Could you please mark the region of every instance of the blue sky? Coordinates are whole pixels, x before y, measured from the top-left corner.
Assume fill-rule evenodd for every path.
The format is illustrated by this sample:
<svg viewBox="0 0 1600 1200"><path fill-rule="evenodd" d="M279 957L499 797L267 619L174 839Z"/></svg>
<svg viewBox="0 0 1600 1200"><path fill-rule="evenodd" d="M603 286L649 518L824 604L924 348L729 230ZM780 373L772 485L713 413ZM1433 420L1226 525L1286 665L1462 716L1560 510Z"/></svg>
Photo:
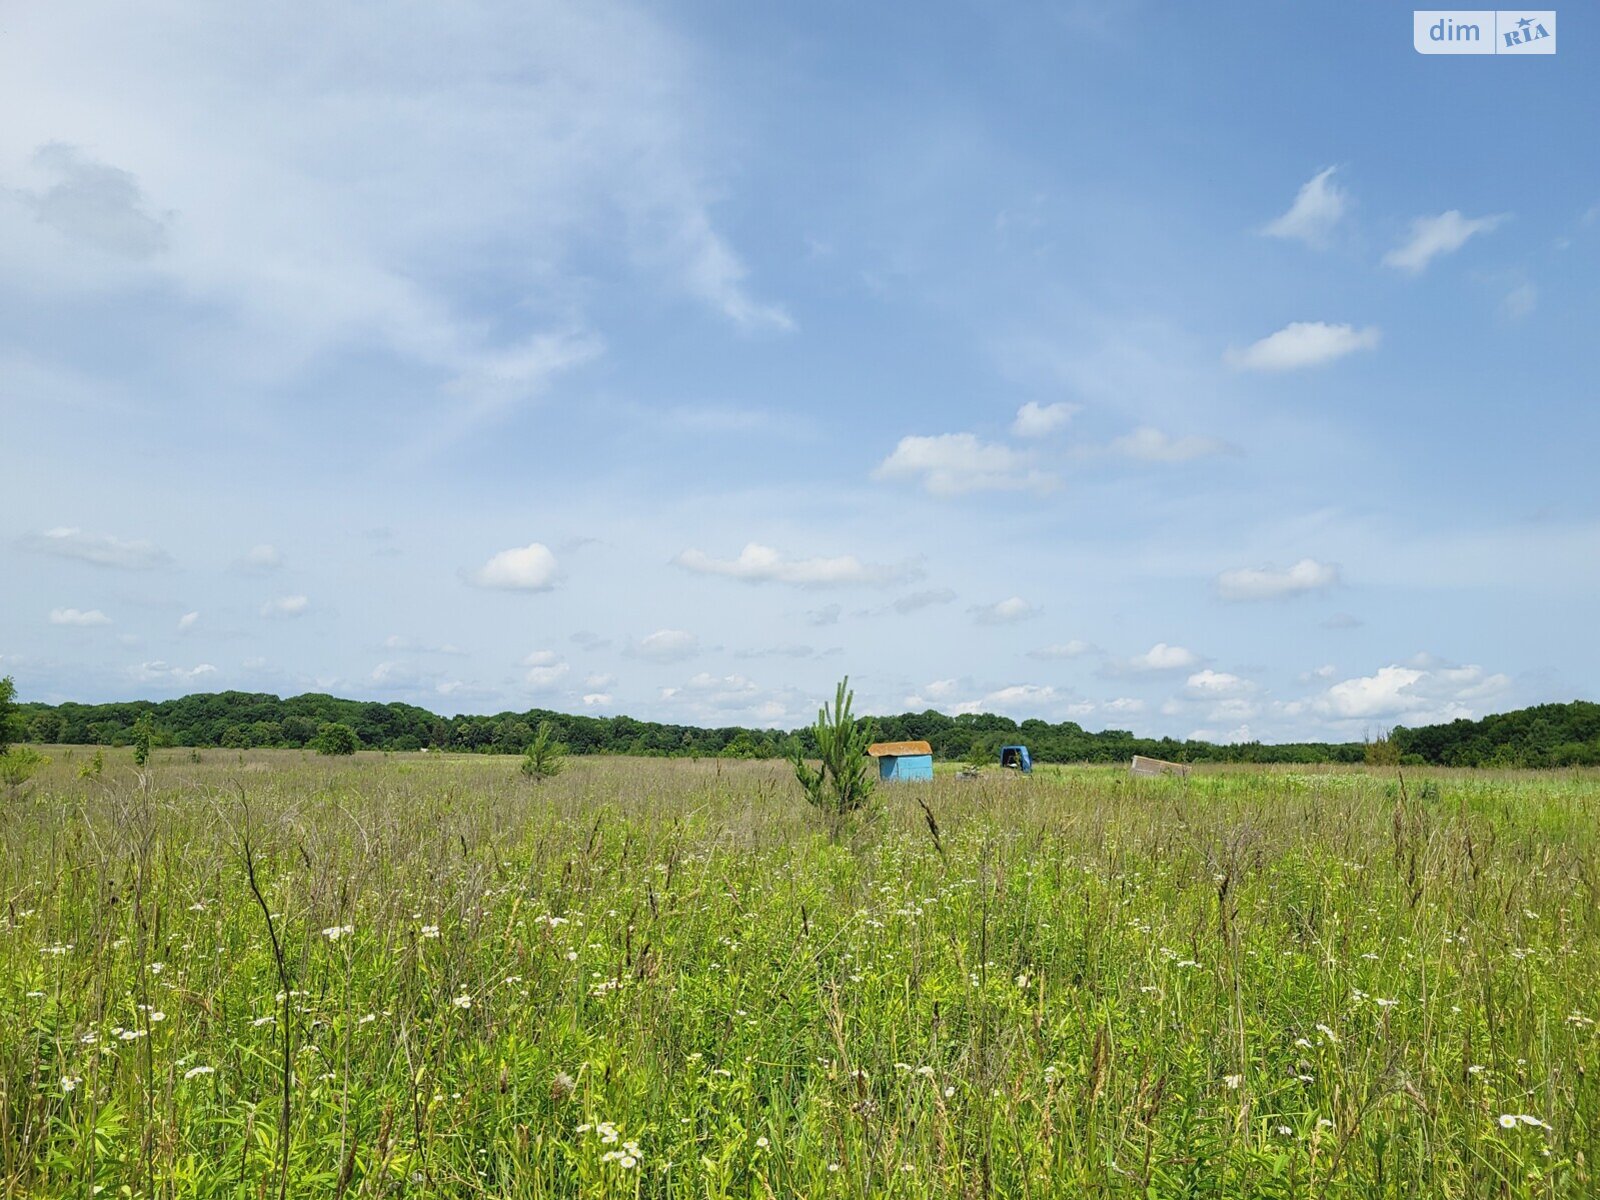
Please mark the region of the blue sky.
<svg viewBox="0 0 1600 1200"><path fill-rule="evenodd" d="M27 699L124 699L228 688L399 699L447 712L541 707L712 724L798 725L847 671L868 711L936 707L1220 739L1338 737L1597 694L1600 257L1600 65L1591 8L1560 10L1560 53L1540 58L1417 56L1408 8L1385 4L770 6L481 3L371 6L39 5L14 9L0 34L0 417L9 454L0 496L0 665Z"/></svg>

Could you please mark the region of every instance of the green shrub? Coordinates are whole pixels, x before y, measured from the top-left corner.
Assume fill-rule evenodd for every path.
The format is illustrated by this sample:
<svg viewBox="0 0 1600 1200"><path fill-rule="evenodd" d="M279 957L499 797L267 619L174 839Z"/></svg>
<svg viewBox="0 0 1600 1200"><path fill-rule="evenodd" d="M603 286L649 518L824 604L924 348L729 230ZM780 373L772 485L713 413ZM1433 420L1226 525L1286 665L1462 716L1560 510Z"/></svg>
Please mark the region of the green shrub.
<svg viewBox="0 0 1600 1200"><path fill-rule="evenodd" d="M331 756L345 756L355 754L361 744L359 737L354 729L342 723L325 723L319 729L310 746L319 754Z"/></svg>

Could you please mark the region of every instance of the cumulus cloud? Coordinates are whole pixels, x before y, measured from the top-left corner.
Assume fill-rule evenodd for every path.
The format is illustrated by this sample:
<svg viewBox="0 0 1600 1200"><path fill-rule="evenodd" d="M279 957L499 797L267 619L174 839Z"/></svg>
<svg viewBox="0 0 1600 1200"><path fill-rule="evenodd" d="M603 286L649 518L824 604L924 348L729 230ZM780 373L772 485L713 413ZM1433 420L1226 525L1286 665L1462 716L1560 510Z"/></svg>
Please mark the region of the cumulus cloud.
<svg viewBox="0 0 1600 1200"><path fill-rule="evenodd" d="M1063 643L1054 643L1028 652L1029 657L1042 660L1062 660L1076 658L1092 652L1094 648L1091 644L1082 640L1074 639Z"/></svg>
<svg viewBox="0 0 1600 1200"><path fill-rule="evenodd" d="M1060 485L1056 475L1036 469L1029 454L1001 445L985 443L969 432L939 435L903 437L891 454L871 472L874 479L916 482L932 495L957 496L983 491L1025 491L1044 493Z"/></svg>
<svg viewBox="0 0 1600 1200"><path fill-rule="evenodd" d="M1280 371L1323 365L1358 351L1375 349L1381 340L1380 330L1374 326L1359 329L1349 324L1318 322L1294 322L1242 350L1230 349L1224 357L1237 370Z"/></svg>
<svg viewBox="0 0 1600 1200"><path fill-rule="evenodd" d="M1191 694L1207 698L1213 698L1240 695L1253 690L1254 685L1237 675L1226 672L1220 672L1207 668L1189 676L1185 684Z"/></svg>
<svg viewBox="0 0 1600 1200"><path fill-rule="evenodd" d="M185 633L191 631L196 625L200 618L201 614L197 611L192 611L184 614L180 617L177 624L177 628L180 633Z"/></svg>
<svg viewBox="0 0 1600 1200"><path fill-rule="evenodd" d="M1134 656L1129 660L1128 665L1132 670L1142 672L1167 672L1185 670L1198 666L1200 662L1199 656L1185 647L1158 642L1147 651Z"/></svg>
<svg viewBox="0 0 1600 1200"><path fill-rule="evenodd" d="M1030 603L1019 596L1012 596L991 604L972 606L967 610L977 623L987 625L1008 624L1023 621L1038 615L1038 610Z"/></svg>
<svg viewBox="0 0 1600 1200"><path fill-rule="evenodd" d="M283 596L269 600L261 606L260 612L263 617L282 617L289 618L301 616L310 609L308 596L296 594Z"/></svg>
<svg viewBox="0 0 1600 1200"><path fill-rule="evenodd" d="M728 577L752 583L777 582L800 586L822 586L860 584L882 584L900 581L914 576L918 570L911 564L864 563L854 555L785 559L776 549L751 542L733 559L716 559L698 549L687 549L674 558L676 564L691 572Z"/></svg>
<svg viewBox="0 0 1600 1200"><path fill-rule="evenodd" d="M1476 664L1458 667L1431 664L1426 658L1417 666L1387 665L1371 675L1347 679L1332 685L1311 703L1314 710L1335 719L1348 721L1367 720L1402 721L1416 726L1477 716L1477 703L1503 694L1512 683L1505 674L1488 674Z"/></svg>
<svg viewBox="0 0 1600 1200"><path fill-rule="evenodd" d="M1217 439L1194 435L1174 437L1154 427L1143 426L1126 435L1115 438L1110 445L1111 452L1133 459L1150 462L1177 463L1227 453L1232 449L1228 444Z"/></svg>
<svg viewBox="0 0 1600 1200"><path fill-rule="evenodd" d="M96 566L130 570L146 570L169 566L172 561L171 556L150 542L141 540L124 540L108 535L90 533L75 527L57 527L21 538L22 547L32 551L86 562Z"/></svg>
<svg viewBox="0 0 1600 1200"><path fill-rule="evenodd" d="M1438 256L1455 252L1474 236L1491 231L1507 219L1505 213L1477 218L1466 218L1456 209L1431 217L1421 217L1413 220L1408 238L1383 257L1384 265L1412 274L1419 274Z"/></svg>
<svg viewBox="0 0 1600 1200"><path fill-rule="evenodd" d="M111 619L99 609L82 610L75 608L56 608L51 611L48 618L51 625L82 627L104 626L112 624Z"/></svg>
<svg viewBox="0 0 1600 1200"><path fill-rule="evenodd" d="M1263 236L1299 240L1313 247L1325 246L1330 233L1346 213L1349 202L1348 193L1333 180L1336 168L1330 167L1319 172L1301 186L1289 210L1261 229Z"/></svg>
<svg viewBox="0 0 1600 1200"><path fill-rule="evenodd" d="M1121 715L1134 715L1142 713L1146 707L1145 701L1137 698L1119 697L1102 703L1101 707L1106 713Z"/></svg>
<svg viewBox="0 0 1600 1200"><path fill-rule="evenodd" d="M1339 584L1339 570L1335 565L1319 562L1310 558L1304 558L1284 570L1271 567L1234 569L1221 572L1217 579L1218 592L1224 599L1242 601L1282 599L1298 595L1323 591Z"/></svg>
<svg viewBox="0 0 1600 1200"><path fill-rule="evenodd" d="M668 663L687 660L700 652L700 643L697 636L685 630L671 629L662 629L648 635L629 647L626 652L632 656L660 663Z"/></svg>
<svg viewBox="0 0 1600 1200"><path fill-rule="evenodd" d="M580 700L584 706L592 708L609 706L613 700L612 694L601 692L584 693Z"/></svg>
<svg viewBox="0 0 1600 1200"><path fill-rule="evenodd" d="M94 159L75 146L53 141L36 149L32 160L35 168L49 183L39 190L20 189L18 194L39 222L75 242L103 252L135 258L147 258L166 248L168 216L151 211L134 174Z"/></svg>
<svg viewBox="0 0 1600 1200"><path fill-rule="evenodd" d="M1030 401L1020 407L1010 428L1015 436L1023 438L1032 438L1048 436L1065 427L1082 408L1078 404L1060 402L1044 405Z"/></svg>
<svg viewBox="0 0 1600 1200"><path fill-rule="evenodd" d="M524 591L547 591L555 585L558 567L555 556L544 543L534 542L526 546L508 549L497 553L469 576L469 581L478 587L503 590Z"/></svg>

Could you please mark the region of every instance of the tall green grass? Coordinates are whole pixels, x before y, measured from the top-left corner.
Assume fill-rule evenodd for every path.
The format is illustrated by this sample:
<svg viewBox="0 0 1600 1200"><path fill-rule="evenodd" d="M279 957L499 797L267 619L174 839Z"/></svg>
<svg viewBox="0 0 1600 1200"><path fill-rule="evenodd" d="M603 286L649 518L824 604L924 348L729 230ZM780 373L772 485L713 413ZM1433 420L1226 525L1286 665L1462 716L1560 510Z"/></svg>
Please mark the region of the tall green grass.
<svg viewBox="0 0 1600 1200"><path fill-rule="evenodd" d="M79 779L72 754L62 749L31 791L0 802L0 1179L8 1196L301 1196L1584 1196L1596 1194L1600 994L1600 786L1592 775L1393 773L1219 770L1183 780L1136 781L1102 768L882 789L874 816L832 841L780 764L574 759L562 777L533 786L505 759L365 755L339 764L291 752L158 752L143 778L115 751L101 779ZM283 987L265 915L283 944ZM288 1047L288 1138L280 1131ZM247 850L266 911L249 888Z"/></svg>

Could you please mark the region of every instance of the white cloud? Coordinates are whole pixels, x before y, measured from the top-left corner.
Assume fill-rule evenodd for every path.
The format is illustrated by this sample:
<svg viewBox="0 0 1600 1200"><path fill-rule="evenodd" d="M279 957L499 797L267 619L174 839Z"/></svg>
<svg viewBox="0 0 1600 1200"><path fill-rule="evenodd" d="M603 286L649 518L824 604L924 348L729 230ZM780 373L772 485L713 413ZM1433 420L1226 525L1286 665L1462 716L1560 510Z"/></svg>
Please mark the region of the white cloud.
<svg viewBox="0 0 1600 1200"><path fill-rule="evenodd" d="M1383 264L1413 274L1421 273L1436 256L1455 252L1475 235L1491 231L1507 219L1505 213L1478 218L1465 218L1458 210L1450 210L1437 216L1416 218L1412 223L1409 238L1384 256Z"/></svg>
<svg viewBox="0 0 1600 1200"><path fill-rule="evenodd" d="M1038 615L1038 610L1031 604L1019 596L1013 596L991 604L970 607L968 611L977 623L988 625L1016 623Z"/></svg>
<svg viewBox="0 0 1600 1200"><path fill-rule="evenodd" d="M485 391L530 395L566 364L597 352L580 310L598 252L633 285L689 297L742 330L791 329L790 315L751 289L749 267L712 218L738 151L704 88L708 67L691 41L642 4L564 6L549 0L468 6L444 22L396 22L367 9L318 25L320 53L305 54L300 32L318 23L319 8L303 1L243 12L223 26L190 9L168 12L160 36L122 5L93 0L77 10L47 9L8 35L8 70L0 75L0 109L12 114L5 152L15 160L41 144L12 206L35 232L18 256L56 291L134 280L222 311L214 323L235 340L212 358L239 376L291 372L335 346L390 353L438 378L455 379L470 411ZM487 269L506 292L526 298L513 322L482 321L473 267ZM112 166L52 140L64 136L117 148L124 161ZM437 406L436 434L462 417ZM283 63L292 64L296 86L281 87Z"/></svg>
<svg viewBox="0 0 1600 1200"><path fill-rule="evenodd" d="M1195 695L1210 698L1239 695L1253 690L1253 685L1248 681L1234 674L1215 671L1207 668L1189 676L1186 685L1189 691Z"/></svg>
<svg viewBox="0 0 1600 1200"><path fill-rule="evenodd" d="M1060 660L1080 657L1093 651L1094 647L1086 641L1075 639L1062 643L1054 643L1028 652L1029 657L1042 660Z"/></svg>
<svg viewBox="0 0 1600 1200"><path fill-rule="evenodd" d="M87 562L97 566L142 571L171 565L171 556L148 541L120 539L109 535L89 533L75 527L56 527L39 534L28 535L20 540L24 549Z"/></svg>
<svg viewBox="0 0 1600 1200"><path fill-rule="evenodd" d="M1380 330L1374 326L1359 329L1349 324L1319 322L1295 322L1242 350L1230 349L1225 356L1230 365L1242 370L1275 371L1296 369L1324 364L1358 351L1374 349L1381 340Z"/></svg>
<svg viewBox="0 0 1600 1200"><path fill-rule="evenodd" d="M1004 687L990 692L978 699L955 705L951 710L955 715L986 712L1015 716L1036 716L1045 708L1055 703L1058 697L1057 690L1053 686L1022 684Z"/></svg>
<svg viewBox="0 0 1600 1200"><path fill-rule="evenodd" d="M1101 706L1105 712L1120 715L1132 715L1142 713L1146 707L1145 701L1141 699L1125 697L1120 697L1104 702Z"/></svg>
<svg viewBox="0 0 1600 1200"><path fill-rule="evenodd" d="M601 692L585 693L580 699L585 707L596 707L609 706L613 700L612 694Z"/></svg>
<svg viewBox="0 0 1600 1200"><path fill-rule="evenodd" d="M130 669L130 675L138 682L150 684L173 684L188 685L216 672L217 668L207 663L202 663L190 668L172 666L159 660L140 664Z"/></svg>
<svg viewBox="0 0 1600 1200"><path fill-rule="evenodd" d="M908 436L901 439L892 453L871 472L874 479L919 482L931 495L958 496L980 491L1029 491L1043 494L1059 485L1057 476L1035 469L1030 455L1012 448L983 442L970 432L928 436Z"/></svg>
<svg viewBox="0 0 1600 1200"><path fill-rule="evenodd" d="M193 629L199 620L201 614L197 611L192 611L184 614L180 617L177 626L179 633L187 632Z"/></svg>
<svg viewBox="0 0 1600 1200"><path fill-rule="evenodd" d="M1135 459L1150 462L1177 463L1230 452L1231 446L1217 439L1193 435L1174 437L1154 427L1143 426L1126 435L1113 439L1110 445L1111 452Z"/></svg>
<svg viewBox="0 0 1600 1200"><path fill-rule="evenodd" d="M1413 726L1475 717L1478 713L1474 702L1490 699L1507 691L1512 681L1505 674L1487 674L1477 665L1457 667L1431 665L1405 666L1391 663L1369 676L1351 678L1334 684L1312 702L1315 710L1335 719L1348 721L1367 720L1402 721ZM1418 662L1432 664L1425 657Z"/></svg>
<svg viewBox="0 0 1600 1200"><path fill-rule="evenodd" d="M699 653L700 645L698 637L688 631L673 629L661 629L641 639L638 643L630 647L628 653L634 656L656 662L667 663L685 660Z"/></svg>
<svg viewBox="0 0 1600 1200"><path fill-rule="evenodd" d="M775 549L752 542L746 545L736 559L716 559L697 549L686 549L675 558L675 564L696 573L725 576L753 583L778 582L801 586L821 586L859 584L882 584L903 580L917 574L915 567L909 564L864 563L854 555L800 559L786 559Z"/></svg>
<svg viewBox="0 0 1600 1200"><path fill-rule="evenodd" d="M1132 657L1128 665L1135 671L1156 672L1186 670L1199 665L1199 656L1189 649L1161 642L1154 645L1150 650Z"/></svg>
<svg viewBox="0 0 1600 1200"><path fill-rule="evenodd" d="M527 546L508 549L495 554L481 567L469 576L469 581L479 587L503 590L544 591L554 587L558 569L556 558L546 545L534 541Z"/></svg>
<svg viewBox="0 0 1600 1200"><path fill-rule="evenodd" d="M1326 590L1339 584L1339 571L1337 566L1306 558L1285 569L1265 568L1240 568L1221 572L1217 579L1218 592L1224 599L1245 601L1278 599Z"/></svg>
<svg viewBox="0 0 1600 1200"><path fill-rule="evenodd" d="M527 671L524 678L527 685L532 689L538 691L547 691L553 688L563 680L569 672L570 668L565 662L543 662L539 665L533 665Z"/></svg>
<svg viewBox="0 0 1600 1200"><path fill-rule="evenodd" d="M309 610L309 598L304 595L287 595L270 600L262 604L260 612L263 617L298 617Z"/></svg>
<svg viewBox="0 0 1600 1200"><path fill-rule="evenodd" d="M83 627L104 626L112 624L111 619L99 609L83 610L75 608L55 608L49 614L49 623L53 625Z"/></svg>
<svg viewBox="0 0 1600 1200"><path fill-rule="evenodd" d="M1313 247L1324 246L1332 230L1343 217L1348 207L1348 193L1332 180L1336 168L1330 167L1319 172L1301 186L1290 209L1260 230L1264 236L1299 240Z"/></svg>
<svg viewBox="0 0 1600 1200"><path fill-rule="evenodd" d="M281 552L273 545L264 543L253 546L240 560L238 565L241 569L258 572L266 572L282 568L284 561Z"/></svg>
<svg viewBox="0 0 1600 1200"><path fill-rule="evenodd" d="M1044 405L1031 401L1020 407L1011 427L1012 433L1019 438L1034 438L1048 436L1065 427L1081 409L1081 405L1065 402L1060 402Z"/></svg>
<svg viewBox="0 0 1600 1200"><path fill-rule="evenodd" d="M533 668L550 666L561 660L555 652L548 650L535 650L524 656L521 662L521 666Z"/></svg>
<svg viewBox="0 0 1600 1200"><path fill-rule="evenodd" d="M610 688L616 683L616 677L608 673L595 673L585 677L584 686L590 689L598 690Z"/></svg>

